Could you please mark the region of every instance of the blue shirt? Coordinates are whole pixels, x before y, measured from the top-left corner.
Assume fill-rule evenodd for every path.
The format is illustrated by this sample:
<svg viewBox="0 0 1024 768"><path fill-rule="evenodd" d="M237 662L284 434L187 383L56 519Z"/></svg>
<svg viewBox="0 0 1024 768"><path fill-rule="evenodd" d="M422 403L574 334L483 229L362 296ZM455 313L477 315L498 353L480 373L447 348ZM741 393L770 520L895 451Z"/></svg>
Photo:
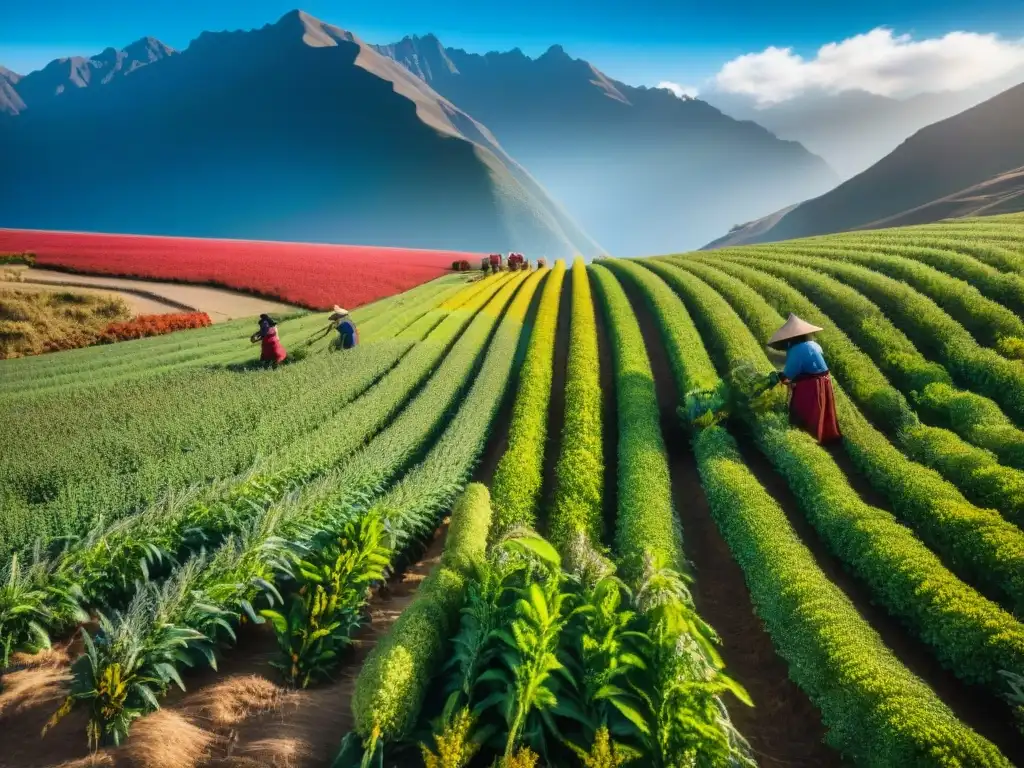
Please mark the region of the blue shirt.
<svg viewBox="0 0 1024 768"><path fill-rule="evenodd" d="M791 346L787 352L786 363L782 373L788 380L794 380L799 376L805 374L819 374L827 372L828 368L823 357L822 349L817 342L810 340Z"/></svg>
<svg viewBox="0 0 1024 768"><path fill-rule="evenodd" d="M347 318L340 322L337 329L339 333L341 342L342 348L347 349L355 346L358 339L357 332L354 324Z"/></svg>

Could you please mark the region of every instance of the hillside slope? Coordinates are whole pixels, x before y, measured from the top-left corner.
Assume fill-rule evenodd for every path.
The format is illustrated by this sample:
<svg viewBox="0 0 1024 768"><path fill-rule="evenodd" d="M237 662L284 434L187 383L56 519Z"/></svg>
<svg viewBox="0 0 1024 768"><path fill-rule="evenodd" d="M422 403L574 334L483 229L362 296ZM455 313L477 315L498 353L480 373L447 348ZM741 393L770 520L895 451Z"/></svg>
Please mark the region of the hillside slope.
<svg viewBox="0 0 1024 768"><path fill-rule="evenodd" d="M947 217L1021 210L1013 204L1012 189L1020 180L1012 174L1024 164L1024 136L1019 129L1024 122L1024 85L1019 85L955 116L922 129L875 165L824 195L798 205L769 224L763 219L751 222L708 244L706 248L774 241L849 230L907 223L925 223ZM985 203L975 205L969 202L978 195L997 195L999 204L989 209ZM1008 184L1011 195L1001 203Z"/></svg>
<svg viewBox="0 0 1024 768"><path fill-rule="evenodd" d="M1024 71L995 82L958 92L924 93L901 99L855 90L832 94L812 93L769 106L759 107L752 97L714 92L700 96L729 116L742 120L751 120L763 126L780 138L800 142L810 151L821 156L845 180L865 170L897 148L902 142L922 128L955 115L992 97L1024 80Z"/></svg>
<svg viewBox="0 0 1024 768"><path fill-rule="evenodd" d="M428 82L430 86L491 128L500 142L542 182L606 248L619 255L638 255L694 247L739 221L761 215L827 190L839 180L823 161L794 142L781 141L755 123L735 121L702 101L678 98L667 90L631 87L607 77L588 62L570 57L559 45L533 60L518 50L480 55L446 47L431 34L376 48Z"/></svg>
<svg viewBox="0 0 1024 768"><path fill-rule="evenodd" d="M31 80L38 82L21 97L27 108L0 119L0 143L7 151L6 182L0 190L0 226L12 227L346 243L478 251L518 250L554 256L598 253L600 249L478 122L350 33L295 10L259 30L201 34L184 52L132 68L132 57L114 55L110 69L100 78L92 64L62 60L17 82L18 94ZM58 88L69 66L74 88Z"/></svg>

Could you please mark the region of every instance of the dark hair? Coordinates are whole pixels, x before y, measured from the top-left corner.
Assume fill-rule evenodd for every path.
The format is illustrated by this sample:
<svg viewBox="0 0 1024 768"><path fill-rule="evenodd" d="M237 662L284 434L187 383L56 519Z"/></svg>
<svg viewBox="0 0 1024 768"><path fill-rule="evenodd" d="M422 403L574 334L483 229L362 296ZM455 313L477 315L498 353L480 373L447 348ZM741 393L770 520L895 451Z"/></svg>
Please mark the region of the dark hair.
<svg viewBox="0 0 1024 768"><path fill-rule="evenodd" d="M804 335L793 337L788 340L786 347L787 349L796 345L802 343L811 339L811 334L804 334Z"/></svg>
<svg viewBox="0 0 1024 768"><path fill-rule="evenodd" d="M260 314L260 320L267 323L271 327L276 327L276 322L267 314Z"/></svg>

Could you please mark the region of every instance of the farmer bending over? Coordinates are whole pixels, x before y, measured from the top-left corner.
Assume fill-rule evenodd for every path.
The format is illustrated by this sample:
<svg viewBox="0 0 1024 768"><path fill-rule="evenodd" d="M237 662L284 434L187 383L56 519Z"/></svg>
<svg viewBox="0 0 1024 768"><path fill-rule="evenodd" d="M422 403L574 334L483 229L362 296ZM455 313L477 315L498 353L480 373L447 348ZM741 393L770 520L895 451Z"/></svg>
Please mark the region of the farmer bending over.
<svg viewBox="0 0 1024 768"><path fill-rule="evenodd" d="M790 411L790 423L805 427L820 443L827 443L841 438L836 415L834 392L830 375L821 346L811 338L813 334L824 329L810 324L791 313L787 321L769 340L769 346L786 351L786 362L782 372L773 374L773 384L783 383L791 388Z"/></svg>
<svg viewBox="0 0 1024 768"><path fill-rule="evenodd" d="M329 318L332 324L336 323L339 336L338 341L338 346L341 350L354 348L358 343L358 333L355 325L351 318L350 313L346 310L336 305L334 305L334 312Z"/></svg>
<svg viewBox="0 0 1024 768"><path fill-rule="evenodd" d="M287 354L278 336L278 332L276 328L276 323L268 314L260 314L259 330L250 337L251 343L262 342L260 359L265 365L274 368L286 359Z"/></svg>

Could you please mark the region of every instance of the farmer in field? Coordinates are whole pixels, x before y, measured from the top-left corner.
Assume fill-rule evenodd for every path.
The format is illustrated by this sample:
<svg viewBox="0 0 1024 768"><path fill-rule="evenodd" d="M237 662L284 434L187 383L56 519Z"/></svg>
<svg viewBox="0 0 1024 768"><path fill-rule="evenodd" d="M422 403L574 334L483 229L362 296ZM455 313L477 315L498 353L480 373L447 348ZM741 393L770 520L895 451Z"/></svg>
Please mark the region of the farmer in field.
<svg viewBox="0 0 1024 768"><path fill-rule="evenodd" d="M827 443L841 438L837 420L832 382L821 346L812 338L812 334L824 330L803 320L791 313L787 321L769 340L769 346L786 351L786 362L782 372L773 374L772 384L783 383L790 387L790 419L792 423L804 427L821 443Z"/></svg>
<svg viewBox="0 0 1024 768"><path fill-rule="evenodd" d="M351 318L350 313L337 305L334 305L334 312L329 318L332 324L336 324L337 330L339 335L338 342L338 347L343 350L355 347L358 343L358 333L355 325Z"/></svg>
<svg viewBox="0 0 1024 768"><path fill-rule="evenodd" d="M260 360L267 366L275 368L286 359L287 354L279 338L275 322L268 314L260 314L259 330L251 336L251 343L262 342Z"/></svg>

